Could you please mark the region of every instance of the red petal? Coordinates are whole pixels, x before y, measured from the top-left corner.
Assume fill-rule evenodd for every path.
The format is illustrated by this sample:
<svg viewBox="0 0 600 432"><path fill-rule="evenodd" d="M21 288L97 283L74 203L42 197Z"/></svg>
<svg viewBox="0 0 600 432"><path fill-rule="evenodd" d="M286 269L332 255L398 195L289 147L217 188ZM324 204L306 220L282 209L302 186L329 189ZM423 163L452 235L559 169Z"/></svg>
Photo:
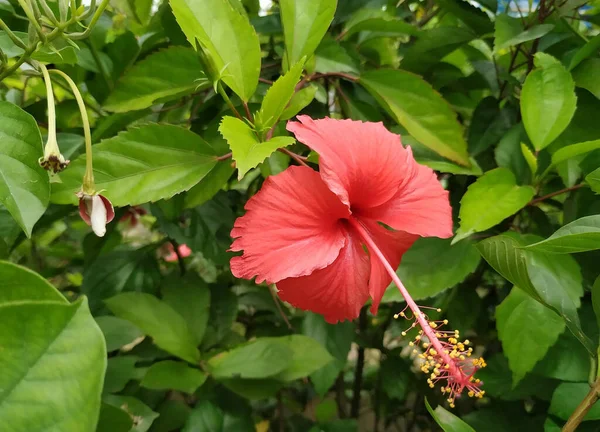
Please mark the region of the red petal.
<svg viewBox="0 0 600 432"><path fill-rule="evenodd" d="M103 202L106 208L107 216L107 223L110 223L114 218L115 212L114 214L114 209L111 202L105 197L101 195L99 195L99 196Z"/></svg>
<svg viewBox="0 0 600 432"><path fill-rule="evenodd" d="M401 145L400 136L390 132L380 123L366 123L358 121L326 119L314 120L307 116L297 116L299 122L288 122L287 129L295 134L297 139L320 154L320 171L323 179L334 193L338 195L343 202L355 208L367 208L377 206L387 201L394 195L405 176L404 171L408 153Z"/></svg>
<svg viewBox="0 0 600 432"><path fill-rule="evenodd" d="M363 221L366 218L381 222L399 231L403 231L422 236L434 236L444 238L452 237L452 211L448 197L448 192L442 188L434 172L429 168L418 164L412 157L412 152L408 149L410 156L407 163L403 168L406 177L395 195L387 202L377 207L368 209L360 209L357 213Z"/></svg>
<svg viewBox="0 0 600 432"><path fill-rule="evenodd" d="M236 220L231 236L236 239L231 246L232 251L244 251L243 256L231 258L231 271L236 277L250 279L256 276L256 283L267 281L273 283L289 277L295 277L307 275L332 263L345 243L344 229L339 220L348 216L349 211L327 187L317 172L307 167L291 167L278 175L268 177L260 191L246 203L247 213Z"/></svg>
<svg viewBox="0 0 600 432"><path fill-rule="evenodd" d="M308 276L298 277L285 279L277 283L280 298L296 307L322 314L327 322L332 323L345 320L351 320L357 318L361 308L369 297L368 287L369 271L369 264L368 257L358 237L347 231L346 236L346 244L342 249L338 257L332 264L325 268L314 272Z"/></svg>
<svg viewBox="0 0 600 432"><path fill-rule="evenodd" d="M91 226L91 221L90 217L87 212L87 206L85 201L86 199L87 198L83 197L79 199L79 212L81 217L84 221L86 224Z"/></svg>
<svg viewBox="0 0 600 432"><path fill-rule="evenodd" d="M377 246L384 254L392 268L397 269L400 264L402 256L420 236L408 233L400 231L392 231L383 227L376 222L367 220L361 220L360 222L369 234ZM377 313L378 307L383 296L392 279L381 262L369 248L370 258L370 268L369 291L371 297L373 301L370 309L373 314Z"/></svg>

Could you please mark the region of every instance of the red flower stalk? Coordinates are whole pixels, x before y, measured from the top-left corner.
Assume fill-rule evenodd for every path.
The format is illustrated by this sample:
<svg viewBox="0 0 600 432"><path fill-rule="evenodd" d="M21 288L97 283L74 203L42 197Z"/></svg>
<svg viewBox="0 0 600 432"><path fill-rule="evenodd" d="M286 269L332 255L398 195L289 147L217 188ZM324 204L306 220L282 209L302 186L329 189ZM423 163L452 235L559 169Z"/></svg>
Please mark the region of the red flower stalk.
<svg viewBox="0 0 600 432"><path fill-rule="evenodd" d="M268 177L260 191L247 202L245 215L237 219L231 234L234 239L230 250L244 253L231 259L231 271L236 277L276 284L281 298L296 307L322 314L329 323L358 317L361 308L370 297L372 301L371 312L375 314L385 291L391 280L395 282L416 318L413 327L419 325L431 346L425 355L426 365L433 359L436 379L447 379L452 401L464 388L479 396L478 383L471 382L473 369L477 367L472 361L454 357L453 351L440 340L435 329L436 323L429 321L416 304L395 273L404 252L421 236L452 237L452 219L448 196L431 169L417 164L410 149L402 147L399 136L386 130L383 124L331 119L313 120L306 116L298 116L299 122L289 122L287 128L297 139L320 154L320 173L306 167L290 167L279 175Z"/></svg>

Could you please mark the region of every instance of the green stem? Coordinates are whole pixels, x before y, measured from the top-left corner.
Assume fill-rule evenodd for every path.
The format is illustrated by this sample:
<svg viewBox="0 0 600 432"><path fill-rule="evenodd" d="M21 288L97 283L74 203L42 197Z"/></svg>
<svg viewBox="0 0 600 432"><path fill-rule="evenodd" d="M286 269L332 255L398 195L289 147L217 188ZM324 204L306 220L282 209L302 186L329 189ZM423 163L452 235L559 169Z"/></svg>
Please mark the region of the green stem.
<svg viewBox="0 0 600 432"><path fill-rule="evenodd" d="M83 39L89 36L93 28L110 2L110 0L102 0L102 1L97 9L94 14L86 30L83 32L68 34L70 39L75 40Z"/></svg>
<svg viewBox="0 0 600 432"><path fill-rule="evenodd" d="M593 406L598 400L600 392L600 378L594 382L589 392L583 400L577 407L574 412L573 412L564 426L561 432L574 432L578 427L584 419L587 414Z"/></svg>
<svg viewBox="0 0 600 432"><path fill-rule="evenodd" d="M46 42L46 37L37 19L34 14L33 10L30 6L26 0L18 0L18 2L25 13L29 21L34 27L41 41Z"/></svg>
<svg viewBox="0 0 600 432"><path fill-rule="evenodd" d="M81 114L84 132L86 155L86 168L83 180L83 185L82 189L85 194L92 195L96 192L95 188L92 158L92 143L90 130L90 126L85 104L78 88L74 81L66 74L59 70L53 69L52 72L61 76L69 85L75 97Z"/></svg>
<svg viewBox="0 0 600 432"><path fill-rule="evenodd" d="M23 41L18 37L16 36L2 19L0 19L0 27L9 37L13 42L13 43L26 51L27 47Z"/></svg>
<svg viewBox="0 0 600 432"><path fill-rule="evenodd" d="M40 3L44 12L45 16L50 20L52 24L56 26L60 25L60 23L47 3L46 0L40 0Z"/></svg>
<svg viewBox="0 0 600 432"><path fill-rule="evenodd" d="M219 83L221 82L217 83L217 90L218 92L232 111L240 120L244 121L243 117L241 116L226 93L221 83Z"/></svg>
<svg viewBox="0 0 600 432"><path fill-rule="evenodd" d="M48 115L48 145L57 144L56 135L56 121L55 104L51 80L47 69L44 65L40 63L39 66L41 70L43 75L46 88L47 95ZM59 153L57 147L56 151Z"/></svg>

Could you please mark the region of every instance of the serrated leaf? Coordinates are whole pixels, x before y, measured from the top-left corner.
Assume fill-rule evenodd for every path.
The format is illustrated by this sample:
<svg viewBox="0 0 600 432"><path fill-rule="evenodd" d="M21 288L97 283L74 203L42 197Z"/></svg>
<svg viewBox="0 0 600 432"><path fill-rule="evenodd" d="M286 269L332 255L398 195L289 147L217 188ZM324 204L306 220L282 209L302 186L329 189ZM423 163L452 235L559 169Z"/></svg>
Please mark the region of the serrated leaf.
<svg viewBox="0 0 600 432"><path fill-rule="evenodd" d="M210 87L210 83L203 74L201 64L196 53L193 49L179 46L172 46L167 49L162 50L152 54L137 63L122 76L114 89L108 96L104 104L106 110L117 112L125 112L147 108L158 102L163 102L175 99Z"/></svg>
<svg viewBox="0 0 600 432"><path fill-rule="evenodd" d="M513 289L496 309L496 326L498 330L498 336L502 343L503 351L509 362L510 368L513 373L513 387L545 356L548 350L557 340L560 334L564 331L565 325L564 321L551 310L533 299L520 289Z"/></svg>
<svg viewBox="0 0 600 432"><path fill-rule="evenodd" d="M261 109L255 114L255 125L257 130L262 132L267 131L276 124L294 94L295 87L299 80L304 66L304 59L302 59L292 67L271 86L267 92L261 104Z"/></svg>
<svg viewBox="0 0 600 432"><path fill-rule="evenodd" d="M188 130L177 126L161 124L150 124L131 129L94 146L93 160L94 166L94 174L97 190L104 190L103 194L116 206L135 205L167 198L191 188L210 172L217 162L215 153L211 146L199 136ZM52 201L59 204L77 203L77 198L74 194L81 188L81 181L85 168L85 154L72 161L71 165L60 176L62 183L53 183Z"/></svg>
<svg viewBox="0 0 600 432"><path fill-rule="evenodd" d="M600 149L600 140L595 140L569 145L561 148L556 151L552 156L552 165L557 165L565 161L575 157L580 156L595 150Z"/></svg>
<svg viewBox="0 0 600 432"><path fill-rule="evenodd" d="M116 316L130 321L146 334L152 337L156 345L170 353L193 364L199 361L200 355L196 347L195 339L184 318L166 303L149 294L136 292L127 292L105 300L106 305Z"/></svg>
<svg viewBox="0 0 600 432"><path fill-rule="evenodd" d="M434 411L425 397L425 404L427 409L438 425L442 428L444 432L475 432L475 430L462 420L458 417L447 410L440 405L437 406Z"/></svg>
<svg viewBox="0 0 600 432"><path fill-rule="evenodd" d="M460 216L460 226L454 239L456 242L476 232L480 232L489 229L515 213L525 206L535 194L534 188L527 186L517 186L514 174L506 168L498 168L486 173L470 186L461 201Z"/></svg>
<svg viewBox="0 0 600 432"><path fill-rule="evenodd" d="M91 316L84 296L70 305L50 284L27 269L0 261L0 286L2 313L0 317L0 343L3 353L0 357L0 367L7 373L0 374L0 386L3 390L0 400L0 416L14 431L30 431L39 430L41 424L47 432L95 432L99 414L102 385L106 363L104 339L98 327ZM15 408L36 406L35 410Z"/></svg>
<svg viewBox="0 0 600 432"><path fill-rule="evenodd" d="M240 179L251 169L255 167L266 159L270 155L279 148L289 146L295 142L294 138L290 137L275 137L265 142L260 141L253 130L245 123L239 119L225 115L222 120L219 130L228 143L231 149L233 158L236 162L238 173L238 179Z"/></svg>
<svg viewBox="0 0 600 432"><path fill-rule="evenodd" d="M496 16L495 25L495 32L494 51L498 52L503 49L508 48L526 42L537 39L549 33L554 28L554 24L540 24L532 26L525 30L520 19L504 14Z"/></svg>
<svg viewBox="0 0 600 432"><path fill-rule="evenodd" d="M261 51L258 37L247 16L241 14L232 7L230 0L170 0L173 13L191 45L196 48L196 38L207 52L216 70L221 73L222 80L246 103L253 94L257 87L261 64Z"/></svg>
<svg viewBox="0 0 600 432"><path fill-rule="evenodd" d="M406 128L409 134L424 145L445 157L466 166L470 165L467 149L467 145L463 137L463 130L449 104L426 82L421 78L414 74L399 70L381 70L367 71L361 75L360 81L397 122Z"/></svg>
<svg viewBox="0 0 600 432"><path fill-rule="evenodd" d="M190 394L194 393L207 379L207 375L203 372L197 369L189 367L186 363L169 360L165 360L151 365L142 379L140 386L150 389L161 390L176 390Z"/></svg>
<svg viewBox="0 0 600 432"><path fill-rule="evenodd" d="M578 219L560 228L547 239L529 245L524 247L525 250L537 251L558 254L566 254L584 252L592 250L600 249L600 215L594 215Z"/></svg>
<svg viewBox="0 0 600 432"><path fill-rule="evenodd" d="M286 343L280 341L276 338L259 338L246 344L225 352L218 354L207 361L208 369L211 375L217 379L240 378L252 379L273 377L280 373L290 366L292 362L292 356L294 352Z"/></svg>
<svg viewBox="0 0 600 432"><path fill-rule="evenodd" d="M12 103L0 101L0 201L7 209L29 238L34 225L44 213L48 205L50 189L48 174L38 163L38 159L43 156L43 146L40 132L33 117Z"/></svg>
<svg viewBox="0 0 600 432"><path fill-rule="evenodd" d="M522 89L520 103L523 121L526 131L536 150L540 150L544 148L557 138L568 126L575 112L577 100L575 93L575 86L571 75L558 60L545 53L536 53L535 58L536 69L528 75Z"/></svg>
<svg viewBox="0 0 600 432"><path fill-rule="evenodd" d="M281 0L279 4L281 12L281 18L283 26L287 58L288 65L296 64L301 58L305 57L309 58L313 53L321 41L333 19L336 10L337 0Z"/></svg>

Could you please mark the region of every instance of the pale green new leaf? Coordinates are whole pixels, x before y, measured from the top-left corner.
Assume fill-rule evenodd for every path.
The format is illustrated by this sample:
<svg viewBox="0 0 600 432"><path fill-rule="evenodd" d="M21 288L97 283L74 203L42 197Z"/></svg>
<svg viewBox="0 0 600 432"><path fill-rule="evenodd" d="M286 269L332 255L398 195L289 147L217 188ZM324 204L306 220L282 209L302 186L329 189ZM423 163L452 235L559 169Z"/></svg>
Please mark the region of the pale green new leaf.
<svg viewBox="0 0 600 432"><path fill-rule="evenodd" d="M281 18L283 26L287 57L287 61L289 65L293 65L306 56L308 59L313 53L321 41L333 19L336 10L337 0L282 0L279 2L281 13Z"/></svg>
<svg viewBox="0 0 600 432"><path fill-rule="evenodd" d="M467 144L463 136L463 130L449 104L426 82L418 76L411 73L399 70L381 70L366 71L360 78L360 83L368 90L399 124L405 127L410 135L423 144L441 155L462 165L470 166L469 157L467 153Z"/></svg>
<svg viewBox="0 0 600 432"><path fill-rule="evenodd" d="M496 225L522 208L531 200L535 193L534 188L527 186L518 186L513 173L508 168L498 168L486 173L470 186L461 201L460 215L460 227L457 232L454 243L474 233L486 230Z"/></svg>
<svg viewBox="0 0 600 432"><path fill-rule="evenodd" d="M528 245L523 249L549 253L560 254L566 254L590 251L591 250L600 249L600 215L582 217L560 228L547 239Z"/></svg>
<svg viewBox="0 0 600 432"><path fill-rule="evenodd" d="M118 82L115 88L104 103L104 108L110 111L119 112L125 112L147 108L158 102L165 102L210 87L210 84L204 75L200 62L196 53L193 49L179 46L172 46L167 49L159 51L145 58L128 71Z"/></svg>
<svg viewBox="0 0 600 432"><path fill-rule="evenodd" d="M300 90L294 94L289 103L281 115L280 120L287 120L291 118L297 114L312 102L318 89L317 86L311 85Z"/></svg>
<svg viewBox="0 0 600 432"><path fill-rule="evenodd" d="M275 137L265 142L260 141L253 130L245 122L233 117L225 116L222 120L219 130L228 143L231 149L233 159L235 160L238 171L238 178L240 179L251 169L255 167L266 159L270 155L279 148L289 146L295 142L294 138L290 137Z"/></svg>
<svg viewBox="0 0 600 432"><path fill-rule="evenodd" d="M575 92L575 85L571 75L558 60L545 53L536 53L535 58L536 69L528 75L523 86L520 103L524 126L536 150L540 150L544 148L557 138L568 126L575 112L577 99Z"/></svg>
<svg viewBox="0 0 600 432"><path fill-rule="evenodd" d="M329 363L333 358L323 345L316 340L310 337L296 334L272 339L284 344L292 350L292 362L274 378L284 381L292 381L307 376Z"/></svg>
<svg viewBox="0 0 600 432"><path fill-rule="evenodd" d="M557 341L560 334L564 331L565 325L564 321L551 310L533 299L520 289L513 289L508 297L503 300L496 310L496 323L499 338L502 342L503 351L509 362L510 368L513 373L513 387L545 356L550 347Z"/></svg>
<svg viewBox="0 0 600 432"><path fill-rule="evenodd" d="M34 225L44 213L49 203L50 187L48 174L39 164L38 159L43 156L43 147L41 135L34 118L29 114L10 102L1 101L0 106L0 201L7 209L29 238Z"/></svg>
<svg viewBox="0 0 600 432"><path fill-rule="evenodd" d="M135 205L167 198L189 189L201 180L218 163L213 148L199 136L188 130L178 126L159 124L149 124L131 129L94 146L93 160L94 166L94 174L97 190L104 190L103 194L116 206ZM52 183L52 201L59 204L76 203L78 198L74 195L81 187L81 181L85 168L85 154L73 161L67 170L60 174L61 183Z"/></svg>
<svg viewBox="0 0 600 432"><path fill-rule="evenodd" d="M258 37L247 16L241 14L234 8L229 0L170 0L173 13L191 45L196 48L196 38L206 51L217 72L221 73L221 78L242 100L247 102L254 93L257 87L261 64L261 51Z"/></svg>
<svg viewBox="0 0 600 432"><path fill-rule="evenodd" d="M537 159L535 155L525 143L521 143L520 145L522 153L528 165L533 176L535 176L537 172L538 166L538 164Z"/></svg>
<svg viewBox="0 0 600 432"><path fill-rule="evenodd" d="M0 366L4 372L0 375L0 418L15 431L74 432L95 432L100 408L100 399L106 364L104 337L90 314L85 297L71 304L52 286L41 277L24 268L5 262L0 262L0 344L3 354L0 358Z"/></svg>
<svg viewBox="0 0 600 432"><path fill-rule="evenodd" d="M436 422L442 429L445 432L475 432L475 430L470 426L454 414L444 408L440 405L437 406L435 410L431 407L426 397L425 399L425 404L427 409Z"/></svg>
<svg viewBox="0 0 600 432"><path fill-rule="evenodd" d="M261 109L255 114L255 125L257 130L263 132L269 130L279 119L294 94L295 87L299 80L304 66L304 59L302 59L297 63L286 73L278 79L268 90L262 102Z"/></svg>
<svg viewBox="0 0 600 432"><path fill-rule="evenodd" d="M523 28L523 24L519 18L511 17L505 14L501 14L496 17L495 24L495 33L494 50L497 52L503 49L529 41L537 39L548 33L554 28L554 24L541 24L532 26L526 30Z"/></svg>
<svg viewBox="0 0 600 432"><path fill-rule="evenodd" d="M197 364L200 358L195 339L184 318L166 303L149 294L136 292L127 292L105 300L106 305L116 316L130 321L145 333L153 338L157 346L174 355L193 364Z"/></svg>

